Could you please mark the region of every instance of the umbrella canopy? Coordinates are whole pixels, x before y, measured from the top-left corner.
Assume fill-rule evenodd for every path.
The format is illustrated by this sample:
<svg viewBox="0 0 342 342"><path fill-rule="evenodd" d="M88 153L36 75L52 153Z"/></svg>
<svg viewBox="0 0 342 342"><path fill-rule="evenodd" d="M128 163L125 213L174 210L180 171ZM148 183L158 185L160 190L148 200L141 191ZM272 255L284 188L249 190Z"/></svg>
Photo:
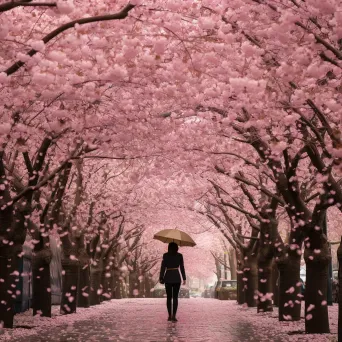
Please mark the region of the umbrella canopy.
<svg viewBox="0 0 342 342"><path fill-rule="evenodd" d="M192 247L196 245L196 244L192 238L186 233L177 229L164 229L155 234L153 238L157 240L161 241L165 243L175 242L176 243L180 246L188 246Z"/></svg>

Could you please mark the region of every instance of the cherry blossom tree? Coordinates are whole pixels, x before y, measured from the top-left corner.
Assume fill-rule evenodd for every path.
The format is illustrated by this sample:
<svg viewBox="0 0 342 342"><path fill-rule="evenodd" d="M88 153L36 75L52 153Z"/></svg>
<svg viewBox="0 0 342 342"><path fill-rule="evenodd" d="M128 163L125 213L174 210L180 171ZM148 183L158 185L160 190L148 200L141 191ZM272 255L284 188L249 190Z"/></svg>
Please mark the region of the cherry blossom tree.
<svg viewBox="0 0 342 342"><path fill-rule="evenodd" d="M130 233L138 226L146 239L161 225L184 225L192 235L206 229L209 223L223 231L224 236L238 253L239 271L245 271L249 286L248 303L255 306L254 289L259 292L259 310L270 309L271 261L276 257L280 275L280 304L282 317L295 318L299 315L284 306L296 302L299 265L303 248L307 268L306 333L328 333L329 329L326 301L327 270L330 257L328 236L339 235L338 227L325 227L327 209L334 207L342 211L341 170L342 147L341 138L341 3L337 0L321 2L312 0L235 0L167 1L159 0L105 1L97 2L49 1L3 1L0 5L1 16L0 89L2 106L0 130L0 216L0 302L0 321L10 328L13 320L12 303L16 296L12 289L18 279L17 263L28 232L34 241L34 292L41 288L46 298L41 305L35 295L35 310L49 317L49 234L56 229L62 241L64 274L63 308L76 309L76 298L81 302L75 278L82 263L80 278L92 304L102 301L97 291L113 296L113 282L122 284L121 269L128 267L129 288L132 295L140 276L155 270L154 258L147 258L148 247L140 246ZM288 223L288 242L279 227L284 221ZM196 216L198 202L207 211ZM228 201L229 195L238 196L245 200ZM214 263L214 259L208 254L203 258ZM226 184L227 175L235 181ZM159 218L154 223L150 213ZM104 173L94 170L104 168Z"/></svg>

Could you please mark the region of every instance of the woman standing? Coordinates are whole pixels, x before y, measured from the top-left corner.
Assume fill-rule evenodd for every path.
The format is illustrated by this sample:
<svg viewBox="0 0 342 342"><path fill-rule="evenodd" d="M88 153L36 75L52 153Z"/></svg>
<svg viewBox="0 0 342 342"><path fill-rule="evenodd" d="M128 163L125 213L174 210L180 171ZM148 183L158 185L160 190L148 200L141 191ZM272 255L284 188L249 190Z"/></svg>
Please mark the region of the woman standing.
<svg viewBox="0 0 342 342"><path fill-rule="evenodd" d="M172 241L168 246L168 252L164 254L161 266L159 279L161 284L165 283L165 287L167 296L167 308L169 316L167 321L177 322L176 315L177 310L178 306L178 296L181 284L181 279L179 271L179 267L181 272L183 280L183 286L186 282L186 278L183 258L182 254L178 253L178 245ZM171 306L173 310L171 312ZM172 302L173 299L173 306Z"/></svg>

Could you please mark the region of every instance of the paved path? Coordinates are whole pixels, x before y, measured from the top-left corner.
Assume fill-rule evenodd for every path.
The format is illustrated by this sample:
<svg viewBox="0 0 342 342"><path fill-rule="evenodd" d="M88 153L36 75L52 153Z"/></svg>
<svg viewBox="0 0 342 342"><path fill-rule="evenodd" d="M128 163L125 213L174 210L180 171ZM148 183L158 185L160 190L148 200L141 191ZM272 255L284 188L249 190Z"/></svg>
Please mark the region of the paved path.
<svg viewBox="0 0 342 342"><path fill-rule="evenodd" d="M273 341L271 342L294 341L294 339L285 333L281 333L276 318L272 318L273 324L259 324L263 317L257 317L250 309L246 310L231 301L221 301L213 299L196 298L180 299L179 304L178 323L167 322L165 299L131 299L115 300L100 306L96 309L86 309L75 315L56 317L46 326L39 326L33 331L29 331L22 337L12 336L11 342L68 341L96 342L109 341L160 342L164 341L199 342L243 342L247 341L260 342ZM88 310L93 310L90 315ZM297 341L305 341L301 339Z"/></svg>

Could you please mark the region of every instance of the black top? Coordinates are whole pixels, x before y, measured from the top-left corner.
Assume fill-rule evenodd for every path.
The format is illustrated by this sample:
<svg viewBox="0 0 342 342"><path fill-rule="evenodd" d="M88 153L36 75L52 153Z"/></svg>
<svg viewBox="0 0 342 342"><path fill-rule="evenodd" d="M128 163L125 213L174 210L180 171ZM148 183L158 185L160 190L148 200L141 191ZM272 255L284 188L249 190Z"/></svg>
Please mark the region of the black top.
<svg viewBox="0 0 342 342"><path fill-rule="evenodd" d="M185 282L186 278L184 267L184 263L182 254L177 252L176 254L170 253L166 253L163 255L163 259L161 264L160 275L160 282L165 283L181 283L181 278L179 273L179 269L173 270L167 270L167 268L180 268L183 280Z"/></svg>

